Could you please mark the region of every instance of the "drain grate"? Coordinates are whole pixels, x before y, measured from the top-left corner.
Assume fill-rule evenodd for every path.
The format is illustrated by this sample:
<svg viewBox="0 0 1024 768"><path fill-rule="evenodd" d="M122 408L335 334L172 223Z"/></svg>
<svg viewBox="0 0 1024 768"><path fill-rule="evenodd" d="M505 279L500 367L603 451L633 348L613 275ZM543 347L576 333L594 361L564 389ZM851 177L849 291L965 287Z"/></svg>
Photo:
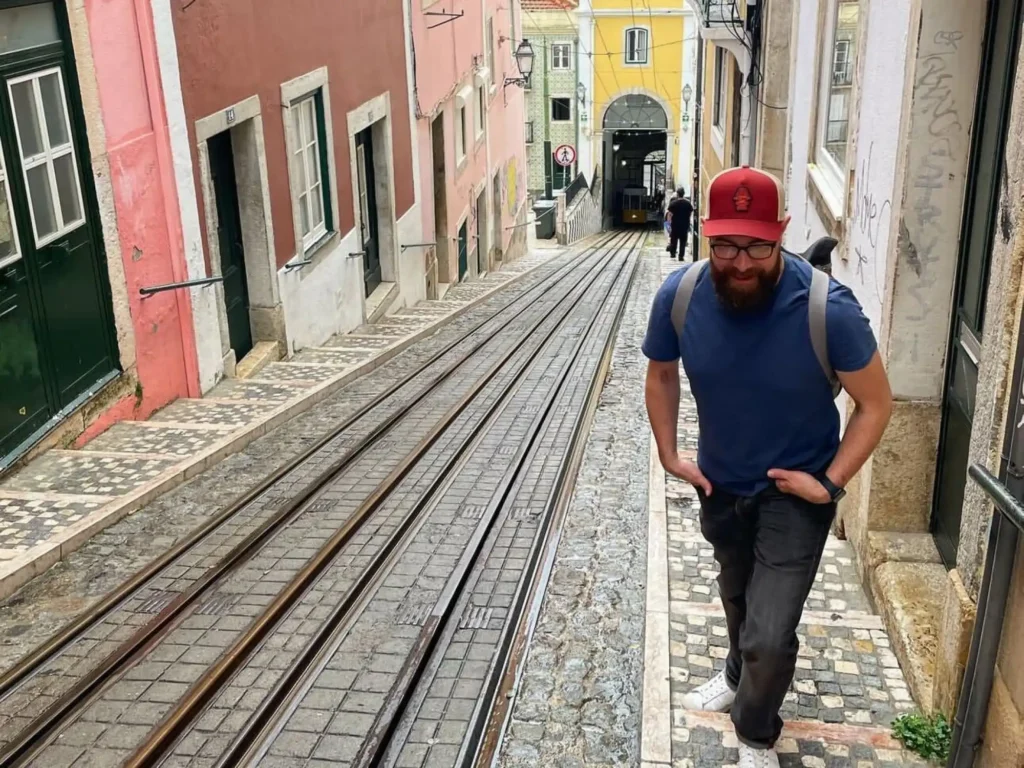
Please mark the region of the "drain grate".
<svg viewBox="0 0 1024 768"><path fill-rule="evenodd" d="M146 596L135 610L138 613L157 614L166 608L173 600L179 596L179 592L155 590Z"/></svg>
<svg viewBox="0 0 1024 768"><path fill-rule="evenodd" d="M469 519L474 519L478 520L482 518L486 510L486 505L468 505L463 508L463 516Z"/></svg>
<svg viewBox="0 0 1024 768"><path fill-rule="evenodd" d="M421 626L423 625L434 604L423 603L406 605L400 608L396 623L399 625L416 626Z"/></svg>
<svg viewBox="0 0 1024 768"><path fill-rule="evenodd" d="M199 615L223 615L238 602L239 596L231 594L214 594L211 598L203 603L195 612Z"/></svg>
<svg viewBox="0 0 1024 768"><path fill-rule="evenodd" d="M482 607L471 607L464 615L460 624L460 629L487 629L495 609Z"/></svg>

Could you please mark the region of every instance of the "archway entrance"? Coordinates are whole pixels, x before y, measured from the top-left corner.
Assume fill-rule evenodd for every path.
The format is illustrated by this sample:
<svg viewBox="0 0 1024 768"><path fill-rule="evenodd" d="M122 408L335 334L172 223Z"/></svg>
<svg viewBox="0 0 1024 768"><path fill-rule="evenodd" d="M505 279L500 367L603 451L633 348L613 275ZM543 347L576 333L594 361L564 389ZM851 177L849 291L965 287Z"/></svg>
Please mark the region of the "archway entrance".
<svg viewBox="0 0 1024 768"><path fill-rule="evenodd" d="M643 94L627 94L614 100L606 110L603 121L604 153L605 224L616 226L626 223L648 223L656 220L660 201L672 183L671 172L668 162L668 117L663 107L651 97Z"/></svg>

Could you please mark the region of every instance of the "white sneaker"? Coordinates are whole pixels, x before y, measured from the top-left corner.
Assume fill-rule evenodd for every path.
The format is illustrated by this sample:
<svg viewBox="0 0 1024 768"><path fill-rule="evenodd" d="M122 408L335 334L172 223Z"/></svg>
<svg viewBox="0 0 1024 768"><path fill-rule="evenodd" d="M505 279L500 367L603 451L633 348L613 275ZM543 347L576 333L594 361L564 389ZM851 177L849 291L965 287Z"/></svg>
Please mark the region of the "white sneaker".
<svg viewBox="0 0 1024 768"><path fill-rule="evenodd" d="M739 746L739 759L738 768L780 768L779 759L774 749L755 749L741 743Z"/></svg>
<svg viewBox="0 0 1024 768"><path fill-rule="evenodd" d="M707 682L693 690L684 696L682 701L684 708L690 710L714 712L728 712L736 698L736 692L732 690L727 681L724 670Z"/></svg>

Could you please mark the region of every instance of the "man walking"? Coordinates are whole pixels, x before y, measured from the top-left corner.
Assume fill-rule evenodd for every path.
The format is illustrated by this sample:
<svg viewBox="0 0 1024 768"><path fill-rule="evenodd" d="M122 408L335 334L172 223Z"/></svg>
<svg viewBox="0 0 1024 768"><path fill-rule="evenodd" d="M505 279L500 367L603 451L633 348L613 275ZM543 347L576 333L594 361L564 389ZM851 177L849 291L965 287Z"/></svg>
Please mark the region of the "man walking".
<svg viewBox="0 0 1024 768"><path fill-rule="evenodd" d="M703 235L710 240L711 259L683 267L668 278L655 298L643 350L649 361L646 385L647 409L664 470L694 485L699 495L701 531L712 546L721 570L718 581L731 644L724 671L684 697L685 708L730 713L740 744L740 768L778 768L774 747L783 727L779 712L794 675L798 646L796 631L843 489L877 446L891 413L891 392L871 328L852 292L800 259L782 252L781 243L788 221L781 182L768 173L745 167L723 171L710 183ZM680 358L696 402L700 432L697 462L684 459L677 451ZM838 412L833 400L840 383L856 405L840 442Z"/></svg>
<svg viewBox="0 0 1024 768"><path fill-rule="evenodd" d="M678 260L683 260L686 248L686 242L689 236L691 218L693 211L693 207L686 195L685 189L680 186L668 206L668 217L670 221L669 244L667 248L671 258L676 258L677 244L679 252Z"/></svg>

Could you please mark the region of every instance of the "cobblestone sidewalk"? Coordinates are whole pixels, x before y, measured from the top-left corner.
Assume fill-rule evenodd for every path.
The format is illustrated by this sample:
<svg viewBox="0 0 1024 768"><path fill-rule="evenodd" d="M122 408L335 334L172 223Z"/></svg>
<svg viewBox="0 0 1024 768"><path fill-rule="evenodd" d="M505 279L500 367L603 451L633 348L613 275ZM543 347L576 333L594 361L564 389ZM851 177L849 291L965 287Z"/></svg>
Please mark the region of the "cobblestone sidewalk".
<svg viewBox="0 0 1024 768"><path fill-rule="evenodd" d="M271 363L250 378L224 380L201 399L180 399L153 415L147 422L120 422L78 450L50 450L0 482L0 600L71 553L97 532L236 452L266 432L311 407L348 382L369 371L500 289L565 251L548 248L538 250L474 282L455 285L438 301L426 301L327 341L324 346L302 350L289 361Z"/></svg>
<svg viewBox="0 0 1024 768"><path fill-rule="evenodd" d="M883 768L925 765L891 738L891 722L898 715L915 707L880 617L874 613L860 583L851 545L830 536L798 630L800 649L795 679L781 712L787 724L777 748L783 768ZM665 536L663 546L651 546L652 557L665 559L648 565L648 607L667 614L668 637L648 638L647 663L657 660L659 669L645 669L645 718L669 725L671 733L644 739L644 768L670 764L674 768L708 768L734 765L738 759L738 745L729 716L686 711L681 704L683 695L724 668L728 647L727 631L716 584L718 570L711 548L700 534L699 504L692 486L664 474L656 459L651 459L651 494L663 494L663 499L651 498L652 513L665 515L665 525L651 524L651 535ZM698 437L696 409L684 377L679 424L680 447L695 457ZM658 703L648 692L652 686L667 688L670 705L667 712L650 712ZM653 642L668 645L668 656L649 651ZM656 574L667 579L667 592L653 585ZM674 268L665 260L663 278Z"/></svg>

